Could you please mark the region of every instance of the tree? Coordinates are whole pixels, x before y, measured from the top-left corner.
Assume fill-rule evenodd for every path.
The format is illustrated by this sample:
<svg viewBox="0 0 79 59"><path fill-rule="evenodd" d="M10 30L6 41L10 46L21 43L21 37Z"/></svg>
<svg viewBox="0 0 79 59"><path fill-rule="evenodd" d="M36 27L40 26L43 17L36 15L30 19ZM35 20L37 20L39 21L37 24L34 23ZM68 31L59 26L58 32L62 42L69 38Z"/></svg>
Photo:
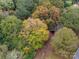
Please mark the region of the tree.
<svg viewBox="0 0 79 59"><path fill-rule="evenodd" d="M76 31L79 31L79 15L78 17L79 13L79 8L72 8L74 7L70 8L66 11L68 12L65 12L62 16L60 20L63 25L67 27L69 27Z"/></svg>
<svg viewBox="0 0 79 59"><path fill-rule="evenodd" d="M35 2L34 4L33 0L17 0L16 3L17 8L16 9L16 13L17 17L22 18L20 19L29 18L27 17L31 16L31 14L33 11L35 7Z"/></svg>
<svg viewBox="0 0 79 59"><path fill-rule="evenodd" d="M33 18L39 18L43 20L45 20L49 17L48 13L49 11L47 7L42 5L43 6L38 6L33 14L32 13Z"/></svg>
<svg viewBox="0 0 79 59"><path fill-rule="evenodd" d="M16 46L18 38L18 33L20 30L21 22L22 21L18 19L14 16L9 16L7 17L3 20L1 21L0 26L0 27L2 34L3 38L2 36L3 43L7 44L9 48L10 47L11 48L12 46L12 48Z"/></svg>
<svg viewBox="0 0 79 59"><path fill-rule="evenodd" d="M77 45L79 41L78 42L78 37L76 35L73 31L73 30L69 28L64 27L60 29L55 33L55 35L52 39L51 43L53 48L55 49L55 53L60 55L61 56L62 56L68 59L72 59L73 56L77 48L78 48Z"/></svg>
<svg viewBox="0 0 79 59"><path fill-rule="evenodd" d="M58 21L60 16L60 9L54 6L53 6L49 9L50 11L50 18L55 21Z"/></svg>
<svg viewBox="0 0 79 59"><path fill-rule="evenodd" d="M26 19L28 20L24 20L22 25L22 29L20 33L20 34L23 38L24 39L25 39L32 48L37 49L42 47L44 43L44 42L48 40L48 30L46 29L48 29L46 25L47 24L45 24L41 21L38 19Z"/></svg>
<svg viewBox="0 0 79 59"><path fill-rule="evenodd" d="M35 11L32 15L34 18L39 18L43 20L45 20L49 18L50 18L55 21L57 21L59 19L60 13L60 9L54 6L51 6L49 9L47 6L41 5L37 7Z"/></svg>

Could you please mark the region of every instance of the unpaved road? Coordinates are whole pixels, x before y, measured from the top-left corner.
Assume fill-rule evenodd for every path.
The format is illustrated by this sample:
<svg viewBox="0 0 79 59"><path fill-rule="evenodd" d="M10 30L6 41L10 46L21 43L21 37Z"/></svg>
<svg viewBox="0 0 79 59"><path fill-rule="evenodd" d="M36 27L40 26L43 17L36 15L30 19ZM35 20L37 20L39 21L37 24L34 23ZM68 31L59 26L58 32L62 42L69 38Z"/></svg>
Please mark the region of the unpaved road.
<svg viewBox="0 0 79 59"><path fill-rule="evenodd" d="M49 39L44 46L44 47L38 50L34 59L65 59L60 57L56 55L55 56L53 52L54 52L50 43L51 39L50 41L51 36L55 36L51 34L50 33L50 38Z"/></svg>

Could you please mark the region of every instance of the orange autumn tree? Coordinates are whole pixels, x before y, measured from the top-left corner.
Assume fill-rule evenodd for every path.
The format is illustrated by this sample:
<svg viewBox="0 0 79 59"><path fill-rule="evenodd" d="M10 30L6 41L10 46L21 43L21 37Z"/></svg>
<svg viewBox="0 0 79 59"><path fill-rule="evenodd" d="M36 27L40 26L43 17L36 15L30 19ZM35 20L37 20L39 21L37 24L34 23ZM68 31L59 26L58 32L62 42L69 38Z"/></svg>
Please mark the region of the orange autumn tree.
<svg viewBox="0 0 79 59"><path fill-rule="evenodd" d="M54 6L53 6L49 9L50 11L50 18L55 21L59 21L58 20L60 16L60 9Z"/></svg>
<svg viewBox="0 0 79 59"><path fill-rule="evenodd" d="M44 20L51 18L52 20L57 21L59 19L60 15L60 9L54 6L52 6L49 8L43 5L39 6L38 6L35 11L32 15L34 18L40 18Z"/></svg>
<svg viewBox="0 0 79 59"><path fill-rule="evenodd" d="M45 6L38 6L35 11L32 15L34 18L47 19L49 15L48 14L48 8Z"/></svg>

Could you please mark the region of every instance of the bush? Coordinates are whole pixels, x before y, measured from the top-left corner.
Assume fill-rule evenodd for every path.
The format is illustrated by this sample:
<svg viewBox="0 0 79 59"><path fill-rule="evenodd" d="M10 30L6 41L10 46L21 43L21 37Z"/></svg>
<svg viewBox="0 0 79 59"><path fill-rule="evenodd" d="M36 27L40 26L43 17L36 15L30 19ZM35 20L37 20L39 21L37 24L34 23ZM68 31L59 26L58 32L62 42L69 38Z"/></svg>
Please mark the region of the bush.
<svg viewBox="0 0 79 59"><path fill-rule="evenodd" d="M0 59L5 59L7 51L8 51L8 47L5 45L0 45Z"/></svg>
<svg viewBox="0 0 79 59"><path fill-rule="evenodd" d="M45 40L46 42L48 39L48 30L46 29L48 29L46 25L47 24L45 24L41 21L38 19L28 19L23 21L22 30L20 34L22 35L25 40L26 38L26 40L29 44L29 45L35 49L41 48L43 45Z"/></svg>
<svg viewBox="0 0 79 59"><path fill-rule="evenodd" d="M2 34L3 38L2 36L3 43L8 44L10 48L16 46L17 41L18 37L18 33L20 30L21 20L18 19L14 16L9 16L7 17L3 20L2 20L0 25Z"/></svg>
<svg viewBox="0 0 79 59"><path fill-rule="evenodd" d="M43 5L47 7L48 8L49 8L53 5L50 3L50 0L40 0L40 1L39 5Z"/></svg>
<svg viewBox="0 0 79 59"><path fill-rule="evenodd" d="M64 7L64 3L63 0L50 0L50 3L55 6L59 8L63 8Z"/></svg>
<svg viewBox="0 0 79 59"><path fill-rule="evenodd" d="M78 47L77 48L78 38L76 35L72 30L73 29L71 29L64 27L65 28L60 29L56 32L54 37L52 38L53 40L51 42L52 46L55 50L56 54L60 54L58 55L63 56L68 59L72 59L73 56L75 52Z"/></svg>
<svg viewBox="0 0 79 59"><path fill-rule="evenodd" d="M23 59L23 57L22 52L15 50L11 50L13 51L8 51L6 55L6 59Z"/></svg>
<svg viewBox="0 0 79 59"><path fill-rule="evenodd" d="M2 8L6 9L6 8L10 9L14 9L14 5L12 0L0 0L0 6L1 10Z"/></svg>
<svg viewBox="0 0 79 59"><path fill-rule="evenodd" d="M36 54L35 50L31 49L29 53L24 55L24 59L34 59L35 54Z"/></svg>
<svg viewBox="0 0 79 59"><path fill-rule="evenodd" d="M17 8L16 9L16 13L17 17L21 18L22 19L28 18L31 14L33 11L35 7L35 2L34 4L33 0L17 0L16 4ZM20 6L20 7L19 8L19 6Z"/></svg>
<svg viewBox="0 0 79 59"><path fill-rule="evenodd" d="M54 24L55 23L54 20L50 19L46 19L45 23L50 27L50 25Z"/></svg>
<svg viewBox="0 0 79 59"><path fill-rule="evenodd" d="M33 0L33 2L37 5L38 5L43 1L41 0Z"/></svg>
<svg viewBox="0 0 79 59"><path fill-rule="evenodd" d="M66 1L64 5L66 5L63 7L68 7L72 5L72 0L68 0L70 1Z"/></svg>
<svg viewBox="0 0 79 59"><path fill-rule="evenodd" d="M70 9L66 12L64 13L60 20L63 25L67 27L69 27L77 31L79 31L79 15L78 17L79 13L79 7L78 9L74 8L76 9L72 8Z"/></svg>
<svg viewBox="0 0 79 59"><path fill-rule="evenodd" d="M5 18L6 17L3 13L1 9L0 11L0 22L1 24L1 20Z"/></svg>

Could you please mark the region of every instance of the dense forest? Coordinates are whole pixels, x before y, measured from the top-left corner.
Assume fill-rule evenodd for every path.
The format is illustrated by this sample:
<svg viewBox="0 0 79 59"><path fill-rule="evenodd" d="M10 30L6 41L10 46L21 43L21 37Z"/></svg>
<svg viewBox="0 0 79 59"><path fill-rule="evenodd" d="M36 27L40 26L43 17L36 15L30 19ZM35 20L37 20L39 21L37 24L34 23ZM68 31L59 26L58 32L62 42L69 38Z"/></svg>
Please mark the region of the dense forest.
<svg viewBox="0 0 79 59"><path fill-rule="evenodd" d="M79 47L79 0L0 0L0 59L76 59L75 55ZM77 58L79 59L79 57Z"/></svg>

